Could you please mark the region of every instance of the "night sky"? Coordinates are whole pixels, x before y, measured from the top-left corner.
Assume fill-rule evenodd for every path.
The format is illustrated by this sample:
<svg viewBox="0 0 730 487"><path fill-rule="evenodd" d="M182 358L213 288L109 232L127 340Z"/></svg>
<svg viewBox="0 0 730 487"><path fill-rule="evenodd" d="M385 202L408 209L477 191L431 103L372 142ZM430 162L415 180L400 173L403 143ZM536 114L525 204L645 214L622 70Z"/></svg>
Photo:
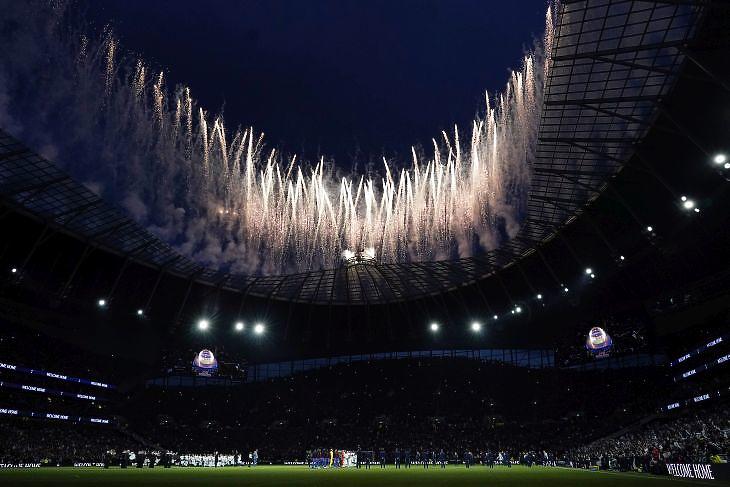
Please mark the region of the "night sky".
<svg viewBox="0 0 730 487"><path fill-rule="evenodd" d="M207 110L217 112L222 106L227 126L251 125L267 134L267 142L311 161L322 153L346 167L354 161L379 160L382 154L410 162L409 146L419 143L426 145L443 129L450 130L455 122L466 131L472 118L483 106L483 92L503 89L511 67L518 67L523 53L543 32L546 1L495 2L483 0L341 0L153 1L111 1L77 0L97 29L110 22L125 49L141 54L156 67L165 69L169 83L185 82Z"/></svg>

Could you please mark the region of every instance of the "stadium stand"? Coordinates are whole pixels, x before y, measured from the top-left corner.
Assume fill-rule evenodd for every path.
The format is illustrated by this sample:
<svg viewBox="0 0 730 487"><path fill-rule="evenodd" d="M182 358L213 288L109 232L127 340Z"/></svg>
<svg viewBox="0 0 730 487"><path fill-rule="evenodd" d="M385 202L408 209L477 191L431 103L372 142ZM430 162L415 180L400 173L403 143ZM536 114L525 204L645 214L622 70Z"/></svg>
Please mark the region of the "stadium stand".
<svg viewBox="0 0 730 487"><path fill-rule="evenodd" d="M0 464L38 464L52 466L72 466L79 463L103 464L106 453L111 450L121 450L138 451L148 447L131 436L121 432L114 427L62 423L25 419L15 419L0 421Z"/></svg>
<svg viewBox="0 0 730 487"><path fill-rule="evenodd" d="M569 451L569 456L578 466L599 465L604 469L631 470L640 470L646 472L665 473L667 463L688 463L701 464L709 462L720 463L721 457L726 458L730 447L730 410L727 404L717 404L695 412L689 412L678 417L658 418L633 430L628 431L615 438L606 438L592 442L582 448Z"/></svg>

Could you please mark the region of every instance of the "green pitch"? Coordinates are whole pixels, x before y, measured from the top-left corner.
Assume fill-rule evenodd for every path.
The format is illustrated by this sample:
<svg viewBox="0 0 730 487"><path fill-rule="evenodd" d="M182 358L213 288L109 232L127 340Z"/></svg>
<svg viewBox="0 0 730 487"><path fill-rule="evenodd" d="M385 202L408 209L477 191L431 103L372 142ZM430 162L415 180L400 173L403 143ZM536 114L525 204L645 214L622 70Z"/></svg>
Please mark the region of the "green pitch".
<svg viewBox="0 0 730 487"><path fill-rule="evenodd" d="M675 479L642 474L593 472L558 468L497 467L492 470L479 466L467 469L462 466L450 466L444 470L433 468L426 470L416 467L398 470L391 466L384 470L374 467L370 470L356 469L311 470L305 467L287 466L259 466L255 468L237 467L213 469L209 468L136 469L66 468L47 468L24 470L0 470L0 486L90 485L107 487L122 486L168 486L189 485L271 487L276 486L326 487L441 486L520 487L534 485L553 487L588 486L627 487L645 485L660 487L672 487L719 485L719 482Z"/></svg>

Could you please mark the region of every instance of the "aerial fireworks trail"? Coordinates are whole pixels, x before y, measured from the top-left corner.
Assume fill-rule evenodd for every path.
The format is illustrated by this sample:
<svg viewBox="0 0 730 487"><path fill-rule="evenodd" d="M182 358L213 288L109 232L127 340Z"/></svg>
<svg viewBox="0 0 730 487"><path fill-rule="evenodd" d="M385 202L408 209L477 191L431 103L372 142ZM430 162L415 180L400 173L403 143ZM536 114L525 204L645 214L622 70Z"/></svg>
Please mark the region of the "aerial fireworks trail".
<svg viewBox="0 0 730 487"><path fill-rule="evenodd" d="M383 160L380 174L337 176L332 161L303 162L265 146L263 134L251 128L228 129L221 116L211 115L196 103L188 86L167 87L163 72L153 71L144 61L123 53L111 31L92 39L71 22L68 9L41 1L25 3L0 0L8 15L3 23L17 26L5 40L4 56L0 61L0 126L67 168L93 190L123 206L136 220L183 252L204 263L239 272L258 273L294 272L338 265L344 251L373 247L379 261L394 262L440 259L471 255L494 247L517 231L529 181L529 166L535 149L546 62L542 43L524 57L520 70L512 72L503 93L486 95L483 113L467 130L443 132L429 142L427 150L413 148L411 161ZM551 39L552 23L548 13L545 39ZM46 76L34 77L31 72L44 72Z"/></svg>

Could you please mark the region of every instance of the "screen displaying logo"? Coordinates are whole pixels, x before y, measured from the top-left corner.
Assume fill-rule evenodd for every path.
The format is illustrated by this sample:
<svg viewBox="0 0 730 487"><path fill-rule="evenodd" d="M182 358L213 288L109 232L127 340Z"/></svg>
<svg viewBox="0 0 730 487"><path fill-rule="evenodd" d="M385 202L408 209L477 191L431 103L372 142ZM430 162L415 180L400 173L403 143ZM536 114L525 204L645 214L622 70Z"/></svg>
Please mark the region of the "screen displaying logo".
<svg viewBox="0 0 730 487"><path fill-rule="evenodd" d="M612 345L611 337L600 327L594 327L589 331L586 343L586 348L593 353L597 355L607 355Z"/></svg>
<svg viewBox="0 0 730 487"><path fill-rule="evenodd" d="M201 376L213 376L217 371L218 367L218 363L213 353L207 349L202 349L195 357L192 364L193 372Z"/></svg>

